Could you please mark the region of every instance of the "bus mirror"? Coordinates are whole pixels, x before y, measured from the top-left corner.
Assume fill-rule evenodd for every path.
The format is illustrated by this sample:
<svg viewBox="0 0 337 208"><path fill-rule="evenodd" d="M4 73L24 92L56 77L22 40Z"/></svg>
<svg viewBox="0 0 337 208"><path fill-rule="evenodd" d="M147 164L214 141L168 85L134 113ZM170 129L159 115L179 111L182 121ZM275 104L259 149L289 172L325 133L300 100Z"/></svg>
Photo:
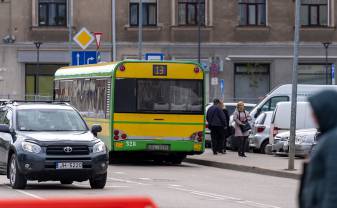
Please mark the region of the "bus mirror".
<svg viewBox="0 0 337 208"><path fill-rule="evenodd" d="M91 129L91 132L95 135L93 136L97 136L98 133L102 131L102 129L101 125L95 124L94 124Z"/></svg>

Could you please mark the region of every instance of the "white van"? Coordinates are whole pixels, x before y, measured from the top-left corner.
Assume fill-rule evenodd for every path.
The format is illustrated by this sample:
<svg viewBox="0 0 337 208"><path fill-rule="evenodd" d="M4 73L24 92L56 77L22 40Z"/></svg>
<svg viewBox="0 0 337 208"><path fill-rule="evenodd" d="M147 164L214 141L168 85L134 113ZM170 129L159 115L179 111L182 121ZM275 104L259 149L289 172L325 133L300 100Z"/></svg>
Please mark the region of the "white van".
<svg viewBox="0 0 337 208"><path fill-rule="evenodd" d="M290 84L285 84L287 85L282 85L278 87L273 90L268 94L266 96L260 103L256 105L254 109L250 112L250 114L253 119L257 118L260 113L263 112L270 111L274 111L275 108L278 102L290 101L291 99L292 89L292 85ZM337 86L335 85L304 85L300 84L299 86L298 84L297 97L298 101L307 101L307 98L312 95L315 94L320 91L324 90L328 90L328 89L337 91Z"/></svg>
<svg viewBox="0 0 337 208"><path fill-rule="evenodd" d="M274 138L277 134L291 130L290 129L291 107L291 102L279 102L276 106L272 118L270 129L269 144L273 144L274 142ZM296 126L296 129L306 129L315 128L316 126L314 121L312 117L312 110L310 105L309 102L297 102Z"/></svg>

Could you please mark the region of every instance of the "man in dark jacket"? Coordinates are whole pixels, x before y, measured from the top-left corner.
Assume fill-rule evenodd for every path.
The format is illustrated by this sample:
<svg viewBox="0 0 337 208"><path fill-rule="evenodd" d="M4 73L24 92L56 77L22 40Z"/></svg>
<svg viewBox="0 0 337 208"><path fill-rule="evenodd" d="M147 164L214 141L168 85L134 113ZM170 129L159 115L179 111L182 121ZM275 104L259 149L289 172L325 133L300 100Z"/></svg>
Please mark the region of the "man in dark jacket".
<svg viewBox="0 0 337 208"><path fill-rule="evenodd" d="M314 113L314 117L321 131L321 135L316 149L313 153L307 166L301 187L302 187L300 194L300 208L335 208L337 205L337 92L333 91L324 91L309 98L309 101L312 107Z"/></svg>
<svg viewBox="0 0 337 208"><path fill-rule="evenodd" d="M211 133L211 138L213 154L216 155L218 152L224 154L224 148L225 128L227 123L225 115L222 109L222 104L219 99L214 99L213 104L213 106L212 106L208 109L206 119L208 123L208 128L210 129Z"/></svg>

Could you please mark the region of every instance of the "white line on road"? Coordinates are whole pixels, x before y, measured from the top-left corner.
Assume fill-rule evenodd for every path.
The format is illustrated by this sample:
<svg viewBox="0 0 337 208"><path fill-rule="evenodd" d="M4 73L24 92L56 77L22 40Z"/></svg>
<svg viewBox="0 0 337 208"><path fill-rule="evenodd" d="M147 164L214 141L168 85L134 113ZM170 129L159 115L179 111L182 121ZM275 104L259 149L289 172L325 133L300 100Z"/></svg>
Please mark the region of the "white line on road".
<svg viewBox="0 0 337 208"><path fill-rule="evenodd" d="M114 174L124 175L126 173L124 172L111 172Z"/></svg>
<svg viewBox="0 0 337 208"><path fill-rule="evenodd" d="M137 178L140 180L151 181L153 179L147 178Z"/></svg>
<svg viewBox="0 0 337 208"><path fill-rule="evenodd" d="M128 186L112 186L106 185L105 188L128 188ZM73 185L81 187L91 187L88 185L75 183L74 185L73 183Z"/></svg>
<svg viewBox="0 0 337 208"><path fill-rule="evenodd" d="M45 198L38 196L34 194L29 193L26 191L14 189L12 190L16 190L15 191L20 193L31 197L36 199L43 200L47 200ZM7 186L9 189L13 189L11 187Z"/></svg>
<svg viewBox="0 0 337 208"><path fill-rule="evenodd" d="M181 186L177 185L170 185L169 188L181 191L188 192L195 195L203 196L208 197L213 199L222 200L228 200L232 201L236 203L248 205L252 207L261 208L279 208L281 207L265 204L256 202L245 200L238 198L230 196L225 195L221 195L212 193L204 192L199 191L190 189L181 188Z"/></svg>
<svg viewBox="0 0 337 208"><path fill-rule="evenodd" d="M124 179L116 178L108 177L109 180L120 182L132 184L143 185L149 185L151 184L142 183L128 180Z"/></svg>

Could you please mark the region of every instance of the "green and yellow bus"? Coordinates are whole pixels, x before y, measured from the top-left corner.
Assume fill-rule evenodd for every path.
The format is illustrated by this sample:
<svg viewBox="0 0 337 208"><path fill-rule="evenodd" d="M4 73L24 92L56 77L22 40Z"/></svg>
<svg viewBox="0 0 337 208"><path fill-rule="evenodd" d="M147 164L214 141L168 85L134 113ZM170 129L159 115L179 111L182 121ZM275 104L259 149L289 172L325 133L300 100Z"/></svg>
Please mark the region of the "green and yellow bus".
<svg viewBox="0 0 337 208"><path fill-rule="evenodd" d="M130 153L138 153L142 156L149 156L156 160L162 160L178 164L188 155L199 154L203 153L205 144L204 137L205 120L204 113L204 73L200 65L190 62L176 62L120 61L122 62L105 63L93 65L76 66L60 68L55 74L54 88L55 100L69 100L72 105L77 108L89 125L100 124L103 130L98 136L105 142L110 151L110 157L120 154L126 157Z"/></svg>

